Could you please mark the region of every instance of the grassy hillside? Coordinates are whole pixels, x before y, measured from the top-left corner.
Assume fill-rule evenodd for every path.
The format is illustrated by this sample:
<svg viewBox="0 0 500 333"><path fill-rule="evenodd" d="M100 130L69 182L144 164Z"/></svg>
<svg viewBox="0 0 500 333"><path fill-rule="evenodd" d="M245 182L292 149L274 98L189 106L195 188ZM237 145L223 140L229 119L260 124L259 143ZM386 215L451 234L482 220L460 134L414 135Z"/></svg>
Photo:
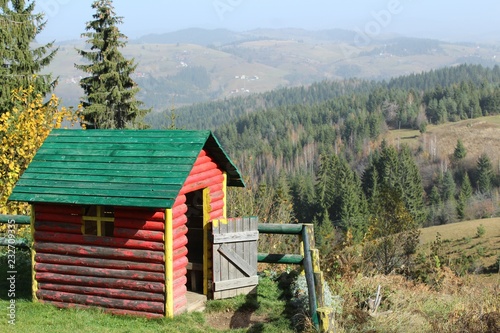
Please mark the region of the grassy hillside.
<svg viewBox="0 0 500 333"><path fill-rule="evenodd" d="M489 267L495 264L500 258L500 218L493 218L489 219L485 219L469 221L425 228L421 230L421 245L426 248L436 241L436 237L440 237L443 244L443 250L450 260L464 256L474 256L479 261L475 264L484 267ZM481 230L485 230L483 235Z"/></svg>
<svg viewBox="0 0 500 333"><path fill-rule="evenodd" d="M495 149L500 146L500 116L491 116L438 125L429 125L426 132L422 134L417 130L408 130L406 129L389 131L383 136L391 145L406 144L415 149L420 147L428 154L432 156L450 161L450 157L453 153L458 139L462 141L467 151L466 164L471 167L475 164L479 156L483 153L488 154L496 170L500 171L500 149Z"/></svg>

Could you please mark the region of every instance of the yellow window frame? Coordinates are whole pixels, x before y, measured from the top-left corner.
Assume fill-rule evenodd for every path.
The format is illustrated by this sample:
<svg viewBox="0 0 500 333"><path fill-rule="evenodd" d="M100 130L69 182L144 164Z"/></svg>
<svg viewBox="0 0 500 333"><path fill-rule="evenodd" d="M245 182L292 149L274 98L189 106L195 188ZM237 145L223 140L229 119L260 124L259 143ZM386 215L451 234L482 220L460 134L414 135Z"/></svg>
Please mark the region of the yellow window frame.
<svg viewBox="0 0 500 333"><path fill-rule="evenodd" d="M105 223L114 223L115 217L104 216L104 206L96 206L96 216L86 215L85 209L84 207L84 212L82 218L82 234L85 235L109 236L113 235L105 235ZM86 222L96 222L96 234L89 234L85 233L86 229Z"/></svg>

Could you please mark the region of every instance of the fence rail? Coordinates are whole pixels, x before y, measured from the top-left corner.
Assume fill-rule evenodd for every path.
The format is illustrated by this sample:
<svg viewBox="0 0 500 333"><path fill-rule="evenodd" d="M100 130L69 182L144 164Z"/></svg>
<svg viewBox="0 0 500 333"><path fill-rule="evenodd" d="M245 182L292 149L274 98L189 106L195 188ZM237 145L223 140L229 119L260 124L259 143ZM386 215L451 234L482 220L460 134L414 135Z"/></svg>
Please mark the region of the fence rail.
<svg viewBox="0 0 500 333"><path fill-rule="evenodd" d="M8 215L0 214L0 224L3 223L11 223L11 221L15 221L12 223L16 224L23 225L29 225L31 220L30 216L22 215Z"/></svg>

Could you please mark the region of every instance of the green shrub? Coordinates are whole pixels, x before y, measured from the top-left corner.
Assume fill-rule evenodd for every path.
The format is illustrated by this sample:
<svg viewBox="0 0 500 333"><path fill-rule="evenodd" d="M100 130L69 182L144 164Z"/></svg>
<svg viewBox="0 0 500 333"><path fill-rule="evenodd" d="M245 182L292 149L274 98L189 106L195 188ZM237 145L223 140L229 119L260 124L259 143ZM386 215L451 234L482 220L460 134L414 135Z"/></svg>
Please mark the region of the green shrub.
<svg viewBox="0 0 500 333"><path fill-rule="evenodd" d="M477 227L476 237L478 238L481 238L486 232L485 228L482 224Z"/></svg>

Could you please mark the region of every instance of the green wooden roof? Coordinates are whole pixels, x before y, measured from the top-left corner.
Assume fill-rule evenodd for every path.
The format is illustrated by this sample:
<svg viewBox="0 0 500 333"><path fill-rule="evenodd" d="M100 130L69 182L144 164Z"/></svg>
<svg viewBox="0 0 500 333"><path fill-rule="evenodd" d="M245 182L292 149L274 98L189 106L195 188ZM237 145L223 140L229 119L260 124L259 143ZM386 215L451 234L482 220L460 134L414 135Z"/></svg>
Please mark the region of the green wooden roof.
<svg viewBox="0 0 500 333"><path fill-rule="evenodd" d="M176 198L202 149L206 149L209 155L214 159L221 169L227 172L229 186L244 186L241 175L210 131L158 130L59 130L51 132L16 185L9 200L33 203L49 203L167 208L171 208Z"/></svg>

